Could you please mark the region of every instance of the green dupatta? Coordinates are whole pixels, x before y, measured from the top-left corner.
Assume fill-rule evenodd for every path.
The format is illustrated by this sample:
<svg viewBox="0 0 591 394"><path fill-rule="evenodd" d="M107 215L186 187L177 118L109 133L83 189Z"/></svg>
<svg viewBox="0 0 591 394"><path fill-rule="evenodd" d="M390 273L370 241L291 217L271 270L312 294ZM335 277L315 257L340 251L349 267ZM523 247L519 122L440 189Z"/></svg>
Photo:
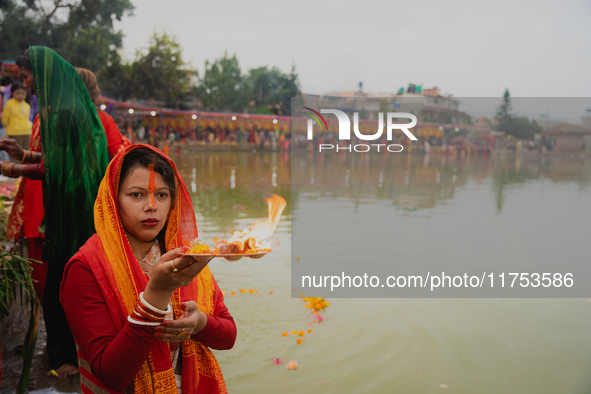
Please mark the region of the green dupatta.
<svg viewBox="0 0 591 394"><path fill-rule="evenodd" d="M39 46L32 46L29 51L40 115L40 127L45 174L43 185L43 196L45 211L45 243L43 257L45 261L63 266L94 233L94 204L100 183L105 173L108 163L107 143L103 126L85 85L75 68L50 48Z"/></svg>

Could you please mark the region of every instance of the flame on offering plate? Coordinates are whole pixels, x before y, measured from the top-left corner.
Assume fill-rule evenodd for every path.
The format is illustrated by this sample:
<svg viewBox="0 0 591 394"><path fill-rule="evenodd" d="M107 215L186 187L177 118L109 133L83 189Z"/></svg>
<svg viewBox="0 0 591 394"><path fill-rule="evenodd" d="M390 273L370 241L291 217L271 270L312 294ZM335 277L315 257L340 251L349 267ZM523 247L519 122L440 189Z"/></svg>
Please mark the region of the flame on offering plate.
<svg viewBox="0 0 591 394"><path fill-rule="evenodd" d="M210 247L198 239L192 241L188 253L199 254L207 253L218 254L238 254L264 252L269 252L271 249L271 241L264 241L271 237L275 231L280 219L281 214L286 206L286 202L280 195L272 194L272 197L266 199L268 206L268 219L256 222L251 229L245 229L241 231L235 231L228 241L218 241L216 236L213 241L218 244L211 251Z"/></svg>
<svg viewBox="0 0 591 394"><path fill-rule="evenodd" d="M272 197L266 199L268 206L268 219L262 221L256 222L252 228L234 232L232 236L226 243L236 245L239 251L243 253L248 253L262 251L267 251L271 249L271 241L264 242L264 240L271 237L275 231L280 219L281 214L286 206L286 201L279 195L273 194Z"/></svg>

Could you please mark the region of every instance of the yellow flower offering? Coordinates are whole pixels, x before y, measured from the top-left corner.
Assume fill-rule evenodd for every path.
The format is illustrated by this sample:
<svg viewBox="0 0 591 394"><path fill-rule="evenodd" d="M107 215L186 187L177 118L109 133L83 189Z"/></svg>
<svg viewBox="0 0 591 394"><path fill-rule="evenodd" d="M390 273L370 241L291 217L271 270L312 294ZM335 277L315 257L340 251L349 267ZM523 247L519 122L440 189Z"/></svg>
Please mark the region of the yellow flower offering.
<svg viewBox="0 0 591 394"><path fill-rule="evenodd" d="M189 249L188 248L187 253L192 254L207 254L211 253L211 251L209 245L204 244L200 239L196 239L191 242Z"/></svg>

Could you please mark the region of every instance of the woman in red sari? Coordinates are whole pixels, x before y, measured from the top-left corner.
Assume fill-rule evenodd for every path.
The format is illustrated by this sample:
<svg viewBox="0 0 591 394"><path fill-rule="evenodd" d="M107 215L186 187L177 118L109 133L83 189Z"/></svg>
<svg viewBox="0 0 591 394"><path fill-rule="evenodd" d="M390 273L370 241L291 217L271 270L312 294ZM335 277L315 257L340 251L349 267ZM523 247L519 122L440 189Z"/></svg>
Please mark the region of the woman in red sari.
<svg viewBox="0 0 591 394"><path fill-rule="evenodd" d="M24 237L28 243L28 257L38 261L42 260L43 241L44 235L40 230L44 215L43 197L43 188L42 181L30 179L22 177L19 187L8 221L6 233L6 238L17 242ZM47 264L43 263L37 263L33 265L32 276L35 281L34 286L40 302L43 305L43 295L47 271ZM40 130L40 119L38 114L34 122L31 136L30 147L30 152L42 153L42 146Z"/></svg>
<svg viewBox="0 0 591 394"><path fill-rule="evenodd" d="M61 300L77 344L83 393L127 392L144 393L223 393L227 392L221 369L209 348L228 349L233 346L236 336L236 326L223 301L223 296L205 261L196 261L191 257L182 255L188 241L198 237L191 200L173 162L157 150L146 145L134 145L127 148L113 159L101 184L95 206L95 226L97 232L67 264L62 283ZM166 314L171 314L171 320L163 320Z"/></svg>

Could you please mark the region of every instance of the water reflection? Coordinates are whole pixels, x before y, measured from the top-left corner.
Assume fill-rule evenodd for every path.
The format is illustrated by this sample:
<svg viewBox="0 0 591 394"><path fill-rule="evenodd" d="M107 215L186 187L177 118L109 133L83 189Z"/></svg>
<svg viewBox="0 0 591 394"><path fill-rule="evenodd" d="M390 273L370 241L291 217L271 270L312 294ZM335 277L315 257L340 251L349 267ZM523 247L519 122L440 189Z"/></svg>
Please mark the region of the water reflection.
<svg viewBox="0 0 591 394"><path fill-rule="evenodd" d="M449 158L444 156L382 154L384 155L323 153L317 155L307 152L293 157L294 163L293 179L294 187L300 193L314 193L317 197L348 198L360 203L369 200L391 200L395 207L410 210L433 208L437 204L453 198L457 189L465 186L468 181L472 180L479 184L491 181L497 212L502 212L507 188L532 181L571 182L582 192L591 184L591 158L549 157L534 156L524 157L513 155L506 156L464 157Z"/></svg>
<svg viewBox="0 0 591 394"><path fill-rule="evenodd" d="M307 155L291 157L287 154L202 152L173 157L190 189L201 232L214 236L240 229L268 214L264 197L273 192L282 195L288 202L276 234L283 244L261 260L242 259L234 264L217 258L209 265L222 289L226 291L226 302L240 329L237 343L233 350L216 353L231 392L277 392L285 393L364 392L440 392L443 382L453 391L466 393L589 392L588 375L591 339L588 334L590 301L566 299L372 299L333 299L325 320L301 345L280 333L308 327L307 312L300 300L289 298L292 291L290 261L291 217L306 200L344 198L364 208L390 206L411 211L445 206L430 213L429 223L414 213L395 211L396 227L394 237L399 260L439 261L444 268L459 260L483 262L491 266L500 261L527 261L579 259L586 263L589 215L552 209L572 200L572 210L584 210L589 201L579 195L588 192L591 178L590 159L524 156L451 158L416 155ZM298 373L290 373L270 362L273 357L299 361ZM243 288L259 289L261 296L242 295L230 296L230 291ZM539 194L546 200L524 213ZM460 238L450 229L450 223L463 230Z"/></svg>
<svg viewBox="0 0 591 394"><path fill-rule="evenodd" d="M242 218L264 218L267 213L263 198L272 193L280 194L289 203L283 215L290 215L293 203L296 210L301 193L307 197L351 198L357 204L370 203L374 200L390 200L395 208L412 211L434 207L454 198L457 189L462 188L471 180L480 185L485 184L490 185L498 213L502 213L508 191L517 186L530 182L540 182L540 192L543 192L543 182L571 183L580 191L587 190L591 182L591 158L581 158L538 156L529 157L516 155L498 156L455 157L397 154L337 154L329 152L321 154L301 152L292 157L289 153L206 152L186 153L172 156L190 189L197 216L215 231L230 232L236 229ZM292 196L291 190L292 182L297 195Z"/></svg>

